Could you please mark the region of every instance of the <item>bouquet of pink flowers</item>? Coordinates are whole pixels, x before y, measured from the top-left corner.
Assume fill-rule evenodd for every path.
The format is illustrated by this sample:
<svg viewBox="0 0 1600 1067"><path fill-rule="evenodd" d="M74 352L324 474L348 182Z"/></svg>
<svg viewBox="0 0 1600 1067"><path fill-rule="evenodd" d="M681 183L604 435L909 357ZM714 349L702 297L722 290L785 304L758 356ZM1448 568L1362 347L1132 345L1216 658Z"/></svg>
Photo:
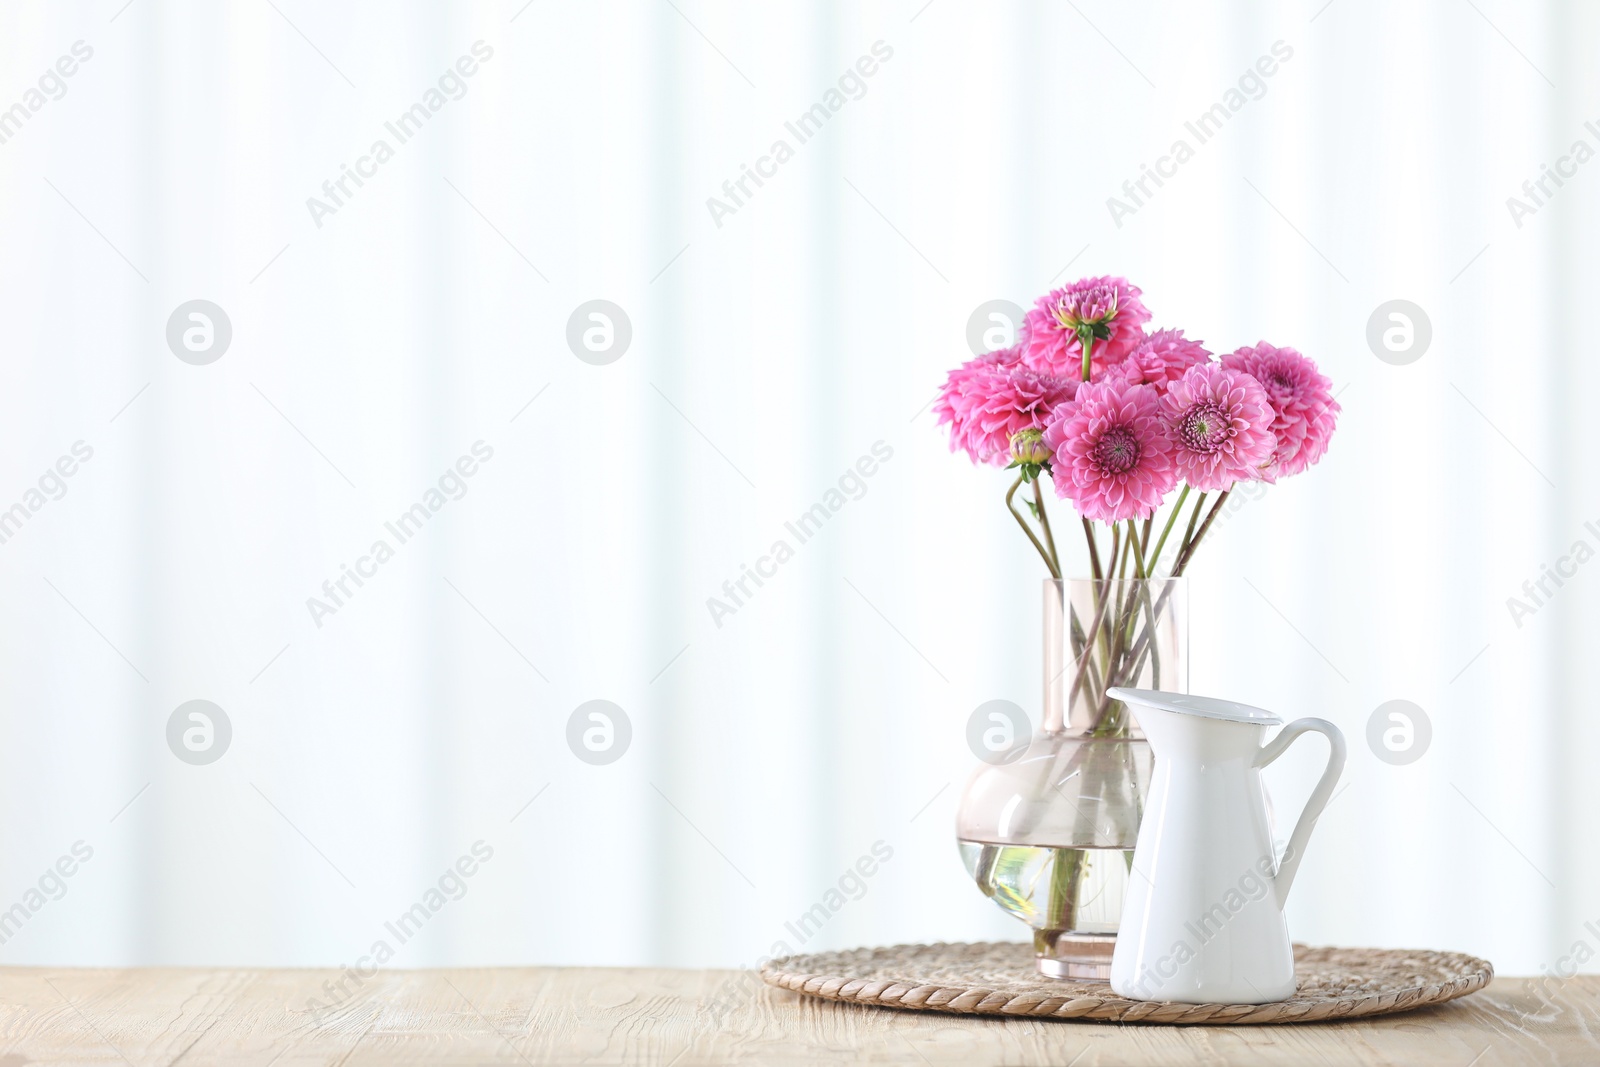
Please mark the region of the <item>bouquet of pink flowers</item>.
<svg viewBox="0 0 1600 1067"><path fill-rule="evenodd" d="M1324 456L1340 410L1326 377L1300 352L1262 342L1217 359L1179 330L1144 331L1150 319L1138 289L1121 278L1097 277L1049 292L1026 314L1016 346L971 360L950 374L934 406L941 425L949 424L952 450L964 450L974 462L1018 471L1005 502L1055 580L1046 584L1044 725L1012 767L983 766L968 785L957 824L969 870L985 893L1034 927L1036 952L1057 974L1090 973L1104 961L1104 939L1117 929L1150 771L1147 746L1121 743L1136 731L1126 706L1108 692L1115 686L1166 690L1184 684L1178 581L1237 483L1297 475ZM1046 477L1081 516L1092 579L1066 582L1040 482ZM1031 483L1033 526L1015 506L1016 493ZM1169 564L1163 554L1175 529L1183 530ZM1159 526L1156 521L1174 490L1177 495Z"/></svg>
<svg viewBox="0 0 1600 1067"><path fill-rule="evenodd" d="M1152 578L1176 523L1189 513L1168 574L1180 577L1237 482L1272 481L1301 472L1322 458L1340 412L1328 379L1296 349L1259 343L1214 360L1210 351L1178 330L1144 331L1151 318L1138 289L1123 278L1094 277L1051 291L1027 312L1017 345L979 357L951 372L934 405L940 425L949 424L952 451L964 450L974 462L1019 471L1006 497L1007 506L1056 579L1063 573L1039 480L1048 475L1058 497L1070 500L1082 520L1093 578ZM1013 503L1018 490L1031 482L1036 533ZM1153 545L1150 540L1158 512L1173 489L1180 489ZM1109 556L1103 557L1096 522L1110 527Z"/></svg>

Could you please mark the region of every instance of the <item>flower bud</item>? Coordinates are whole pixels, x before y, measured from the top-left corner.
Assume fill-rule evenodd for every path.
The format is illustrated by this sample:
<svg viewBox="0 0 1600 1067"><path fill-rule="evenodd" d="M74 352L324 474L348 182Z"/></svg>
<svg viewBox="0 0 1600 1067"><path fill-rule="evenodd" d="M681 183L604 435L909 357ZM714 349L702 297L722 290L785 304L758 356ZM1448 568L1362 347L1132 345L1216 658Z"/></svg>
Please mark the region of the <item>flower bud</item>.
<svg viewBox="0 0 1600 1067"><path fill-rule="evenodd" d="M1052 456L1043 439L1041 430L1029 428L1019 431L1010 437L1010 451L1012 460L1018 465L1031 466L1041 466L1049 462Z"/></svg>

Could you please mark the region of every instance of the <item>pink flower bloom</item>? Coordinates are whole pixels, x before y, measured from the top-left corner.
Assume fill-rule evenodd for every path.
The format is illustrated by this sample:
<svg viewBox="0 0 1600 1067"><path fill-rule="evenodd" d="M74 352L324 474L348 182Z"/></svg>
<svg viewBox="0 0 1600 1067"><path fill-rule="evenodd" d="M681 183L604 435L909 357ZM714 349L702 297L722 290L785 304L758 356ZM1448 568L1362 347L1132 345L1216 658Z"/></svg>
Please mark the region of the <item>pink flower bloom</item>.
<svg viewBox="0 0 1600 1067"><path fill-rule="evenodd" d="M1261 341L1254 348L1244 347L1222 358L1222 367L1253 376L1264 389L1274 411L1272 429L1277 441L1273 459L1261 475L1268 481L1299 473L1318 461L1327 450L1341 408L1331 394L1331 381L1319 372L1313 362L1292 348L1278 348Z"/></svg>
<svg viewBox="0 0 1600 1067"><path fill-rule="evenodd" d="M1146 336L1127 357L1110 369L1109 373L1133 383L1151 384L1162 390L1181 377L1190 367L1210 362L1211 354L1201 342L1185 339L1181 330L1161 330Z"/></svg>
<svg viewBox="0 0 1600 1067"><path fill-rule="evenodd" d="M1059 407L1045 428L1045 442L1053 450L1052 475L1058 496L1071 499L1082 517L1110 522L1151 516L1177 479L1170 440L1160 418L1160 393L1153 387L1114 380L1080 385L1075 400Z"/></svg>
<svg viewBox="0 0 1600 1067"><path fill-rule="evenodd" d="M1040 429L1056 405L1072 399L1078 383L1037 374L1019 365L1016 348L993 352L968 362L950 373L933 406L940 425L950 424L951 450L965 450L975 463L1004 467L1010 460L1011 438L1021 430Z"/></svg>
<svg viewBox="0 0 1600 1067"><path fill-rule="evenodd" d="M1082 380L1083 337L1092 336L1092 380L1097 380L1107 368L1123 359L1143 338L1142 325L1152 317L1140 301L1141 291L1122 278L1098 277L1084 279L1041 297L1024 318L1025 335L1021 345L1022 360L1032 371L1064 378Z"/></svg>
<svg viewBox="0 0 1600 1067"><path fill-rule="evenodd" d="M1276 416L1265 391L1251 375L1212 364L1193 366L1169 387L1161 403L1166 425L1174 446L1173 457L1179 476L1191 487L1205 491L1227 490L1237 481L1257 479L1261 467L1272 461L1277 441L1271 429Z"/></svg>

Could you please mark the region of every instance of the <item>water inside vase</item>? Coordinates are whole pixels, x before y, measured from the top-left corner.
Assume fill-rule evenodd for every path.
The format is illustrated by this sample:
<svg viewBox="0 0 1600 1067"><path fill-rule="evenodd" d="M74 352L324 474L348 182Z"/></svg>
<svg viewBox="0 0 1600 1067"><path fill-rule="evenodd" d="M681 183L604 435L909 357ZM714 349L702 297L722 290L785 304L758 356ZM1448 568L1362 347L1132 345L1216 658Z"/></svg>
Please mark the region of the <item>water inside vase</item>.
<svg viewBox="0 0 1600 1067"><path fill-rule="evenodd" d="M958 840L963 863L984 894L1035 930L1035 946L1048 954L1061 934L1116 934L1132 870L1133 849L1123 848L1058 848L997 844L968 840Z"/></svg>

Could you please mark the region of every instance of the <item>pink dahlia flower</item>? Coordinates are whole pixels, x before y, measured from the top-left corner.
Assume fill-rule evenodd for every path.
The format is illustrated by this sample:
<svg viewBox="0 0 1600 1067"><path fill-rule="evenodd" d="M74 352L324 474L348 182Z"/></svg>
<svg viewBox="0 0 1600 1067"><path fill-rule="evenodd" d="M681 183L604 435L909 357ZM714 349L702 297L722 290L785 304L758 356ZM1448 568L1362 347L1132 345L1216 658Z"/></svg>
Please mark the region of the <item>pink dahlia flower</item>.
<svg viewBox="0 0 1600 1067"><path fill-rule="evenodd" d="M1173 445L1173 458L1179 476L1191 487L1205 491L1227 490L1237 481L1259 478L1259 469L1272 461L1277 441L1271 429L1275 416L1266 392L1252 376L1214 364L1193 366L1169 387L1162 401L1163 414Z"/></svg>
<svg viewBox="0 0 1600 1067"><path fill-rule="evenodd" d="M1146 336L1127 357L1110 369L1110 374L1119 376L1133 383L1151 384L1162 390L1185 374L1190 367L1211 362L1211 354L1200 342L1186 339L1181 330L1161 330Z"/></svg>
<svg viewBox="0 0 1600 1067"><path fill-rule="evenodd" d="M1012 436L1026 429L1040 429L1056 406L1073 398L1078 383L1035 373L1019 365L1016 348L993 352L966 363L950 373L933 406L940 425L950 424L951 451L963 450L977 463L1003 467L1009 462Z"/></svg>
<svg viewBox="0 0 1600 1067"><path fill-rule="evenodd" d="M1263 387L1274 411L1272 430L1276 438L1276 448L1271 463L1261 473L1267 481L1300 473L1320 459L1327 450L1341 408L1331 393L1332 382L1319 372L1313 362L1292 348L1279 348L1261 341L1254 348L1243 347L1222 359L1222 367L1250 375Z"/></svg>
<svg viewBox="0 0 1600 1067"><path fill-rule="evenodd" d="M1152 317L1140 301L1141 291L1123 278L1100 277L1084 279L1041 297L1024 318L1025 335L1020 347L1023 363L1036 372L1077 380L1082 379L1083 340L1091 339L1091 380L1097 380L1107 368L1123 359L1143 338L1142 326Z"/></svg>
<svg viewBox="0 0 1600 1067"><path fill-rule="evenodd" d="M1072 500L1082 517L1110 522L1151 516L1177 480L1171 443L1160 417L1160 395L1154 387L1115 380L1080 385L1074 400L1060 407L1045 428L1045 442L1053 451L1052 476L1058 496Z"/></svg>

